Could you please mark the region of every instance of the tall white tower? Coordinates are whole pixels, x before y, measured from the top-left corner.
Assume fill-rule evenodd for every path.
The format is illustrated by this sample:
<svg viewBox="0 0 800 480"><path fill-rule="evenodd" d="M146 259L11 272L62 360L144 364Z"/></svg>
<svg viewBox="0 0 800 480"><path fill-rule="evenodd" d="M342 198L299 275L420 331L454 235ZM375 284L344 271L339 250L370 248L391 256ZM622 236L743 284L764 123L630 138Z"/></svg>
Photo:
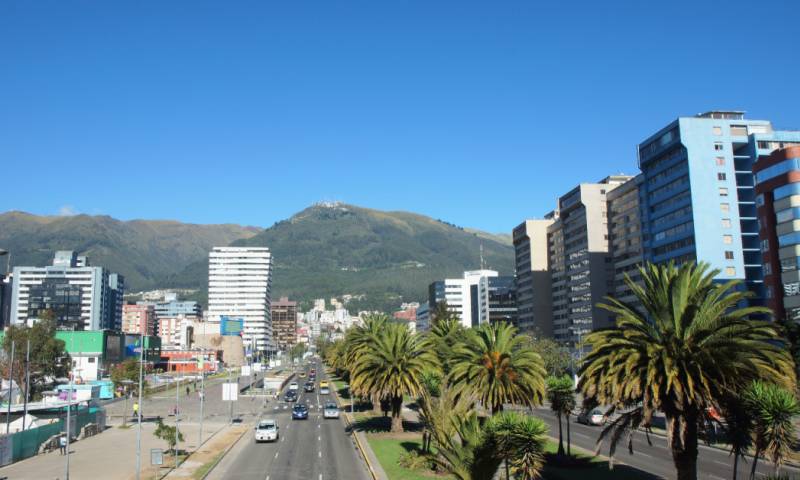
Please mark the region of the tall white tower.
<svg viewBox="0 0 800 480"><path fill-rule="evenodd" d="M214 322L220 322L221 317L242 318L244 322L243 339L245 346L263 352L274 348L272 332L271 311L271 290L272 270L271 253L267 247L214 247L209 256L208 320Z"/></svg>

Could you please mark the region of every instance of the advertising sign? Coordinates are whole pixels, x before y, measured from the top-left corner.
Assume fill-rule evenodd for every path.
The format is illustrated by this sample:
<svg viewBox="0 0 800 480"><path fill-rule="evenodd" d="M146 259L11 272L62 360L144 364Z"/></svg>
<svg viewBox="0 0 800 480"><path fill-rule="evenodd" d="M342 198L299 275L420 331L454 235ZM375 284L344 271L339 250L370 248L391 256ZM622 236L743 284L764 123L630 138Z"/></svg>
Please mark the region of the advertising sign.
<svg viewBox="0 0 800 480"><path fill-rule="evenodd" d="M238 383L224 383L222 391L222 401L238 401L238 396L239 390Z"/></svg>

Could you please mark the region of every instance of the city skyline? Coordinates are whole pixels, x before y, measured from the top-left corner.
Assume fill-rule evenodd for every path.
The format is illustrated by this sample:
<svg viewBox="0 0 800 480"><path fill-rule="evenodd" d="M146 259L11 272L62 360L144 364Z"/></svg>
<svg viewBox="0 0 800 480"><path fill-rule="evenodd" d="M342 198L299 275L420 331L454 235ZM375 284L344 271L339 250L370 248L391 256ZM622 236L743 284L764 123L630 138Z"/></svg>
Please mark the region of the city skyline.
<svg viewBox="0 0 800 480"><path fill-rule="evenodd" d="M510 232L520 219L543 215L558 195L578 182L595 182L611 173L636 174L635 146L657 128L677 118L709 110L745 110L749 119L769 119L780 129L800 128L792 114L799 106L792 82L799 67L778 60L792 57L791 21L797 9L788 2L770 2L758 8L770 32L725 45L715 38L743 20L748 3L734 2L724 9L680 1L667 11L646 5L543 7L519 2L498 7L473 4L410 4L391 8L350 4L309 8L282 6L177 4L134 8L110 5L4 4L0 22L0 97L0 148L4 153L4 178L25 178L31 165L48 174L40 177L42 195L25 195L26 182L7 182L0 211L21 210L37 214L105 214L124 220L140 218L267 226L320 200L338 200L377 209L412 211L491 232ZM92 189L62 189L61 182L76 175L92 185ZM525 178L537 186L532 189L507 188L511 178ZM755 64L780 64L782 75L769 75ZM479 206L472 202L476 189L482 192Z"/></svg>

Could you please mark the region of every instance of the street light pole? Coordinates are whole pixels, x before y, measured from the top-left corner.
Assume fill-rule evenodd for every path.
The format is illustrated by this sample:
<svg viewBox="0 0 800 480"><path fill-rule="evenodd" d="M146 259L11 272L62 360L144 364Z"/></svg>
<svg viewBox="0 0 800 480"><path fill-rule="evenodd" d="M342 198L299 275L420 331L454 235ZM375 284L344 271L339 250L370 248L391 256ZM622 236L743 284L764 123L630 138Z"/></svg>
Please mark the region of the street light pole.
<svg viewBox="0 0 800 480"><path fill-rule="evenodd" d="M13 389L13 377L15 349L15 343L12 339L11 346L11 351L9 372L8 393L8 405L7 409L6 430L6 435L9 435L10 431L10 420L11 408Z"/></svg>
<svg viewBox="0 0 800 480"><path fill-rule="evenodd" d="M176 396L175 419L175 427L176 431L175 440L175 468L178 469L178 450L179 428L179 405L180 383L180 377L177 377L177 369L176 372Z"/></svg>
<svg viewBox="0 0 800 480"><path fill-rule="evenodd" d="M143 333L140 337L140 365L138 383L138 391L137 428L137 439L136 462L136 480L140 480L141 470L141 444L142 422L142 409L143 371L144 343L144 336Z"/></svg>
<svg viewBox="0 0 800 480"><path fill-rule="evenodd" d="M30 384L30 338L28 338L26 344L25 383L24 399L23 422L22 430L24 431L25 429L26 420L28 408L29 386Z"/></svg>

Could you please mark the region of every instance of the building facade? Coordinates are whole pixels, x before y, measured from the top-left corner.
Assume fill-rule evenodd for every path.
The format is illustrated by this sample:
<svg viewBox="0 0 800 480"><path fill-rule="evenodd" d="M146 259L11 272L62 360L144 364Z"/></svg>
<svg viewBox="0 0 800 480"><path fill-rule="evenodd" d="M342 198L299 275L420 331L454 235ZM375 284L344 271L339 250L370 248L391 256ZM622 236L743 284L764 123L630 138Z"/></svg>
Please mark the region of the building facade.
<svg viewBox="0 0 800 480"><path fill-rule="evenodd" d="M267 352L275 349L272 332L271 306L272 258L268 247L214 247L209 256L209 270L208 321L219 322L221 316L229 316L240 317L244 319L243 341L246 349L252 352Z"/></svg>
<svg viewBox="0 0 800 480"><path fill-rule="evenodd" d="M431 324L429 302L426 301L421 303L416 312L416 325L417 331L422 332L430 330Z"/></svg>
<svg viewBox="0 0 800 480"><path fill-rule="evenodd" d="M433 282L429 285L429 308L432 313L439 303L446 302L448 310L458 316L461 323L464 327L469 328L490 322L493 314L498 318L507 318L511 321L516 320L516 307L509 305L509 299L515 298L513 291L514 277L500 277L498 272L490 270L477 270L464 272L464 278L449 279Z"/></svg>
<svg viewBox="0 0 800 480"><path fill-rule="evenodd" d="M282 297L277 301L271 303L271 312L273 335L276 346L278 350L286 351L292 348L297 342L297 302L291 301L286 297Z"/></svg>
<svg viewBox="0 0 800 480"><path fill-rule="evenodd" d="M558 341L574 347L591 331L610 326L609 314L596 306L608 293L612 275L609 252L607 194L632 177L621 175L608 177L597 183L580 184L558 200L558 207L553 224L548 227L549 264L551 271L551 282L553 321L553 337Z"/></svg>
<svg viewBox="0 0 800 480"><path fill-rule="evenodd" d="M760 155L754 166L756 201L760 228L759 233L762 257L766 305L772 309L776 318L800 322L800 146L785 145L768 155Z"/></svg>
<svg viewBox="0 0 800 480"><path fill-rule="evenodd" d="M48 315L53 315L59 330L121 330L124 287L123 276L109 272L104 267L90 266L87 257L77 256L73 251L60 251L56 253L52 266L43 267L28 267L18 266L14 268L11 307L10 315L12 324L25 324Z"/></svg>
<svg viewBox="0 0 800 480"><path fill-rule="evenodd" d="M121 330L126 333L132 333L146 335L157 335L157 319L154 307L151 305L129 304L123 304L122 315L122 326Z"/></svg>
<svg viewBox="0 0 800 480"><path fill-rule="evenodd" d="M543 220L527 220L515 228L512 234L515 253L515 265L517 312L517 326L521 331L544 337L552 337L552 304L547 231L554 221L554 214L550 213Z"/></svg>
<svg viewBox="0 0 800 480"><path fill-rule="evenodd" d="M613 272L613 285L608 291L614 298L638 308L638 301L625 281L626 277L638 284L641 280L640 267L643 261L643 251L641 221L639 198L639 187L643 177L639 175L621 185L607 193L608 212L609 246Z"/></svg>

